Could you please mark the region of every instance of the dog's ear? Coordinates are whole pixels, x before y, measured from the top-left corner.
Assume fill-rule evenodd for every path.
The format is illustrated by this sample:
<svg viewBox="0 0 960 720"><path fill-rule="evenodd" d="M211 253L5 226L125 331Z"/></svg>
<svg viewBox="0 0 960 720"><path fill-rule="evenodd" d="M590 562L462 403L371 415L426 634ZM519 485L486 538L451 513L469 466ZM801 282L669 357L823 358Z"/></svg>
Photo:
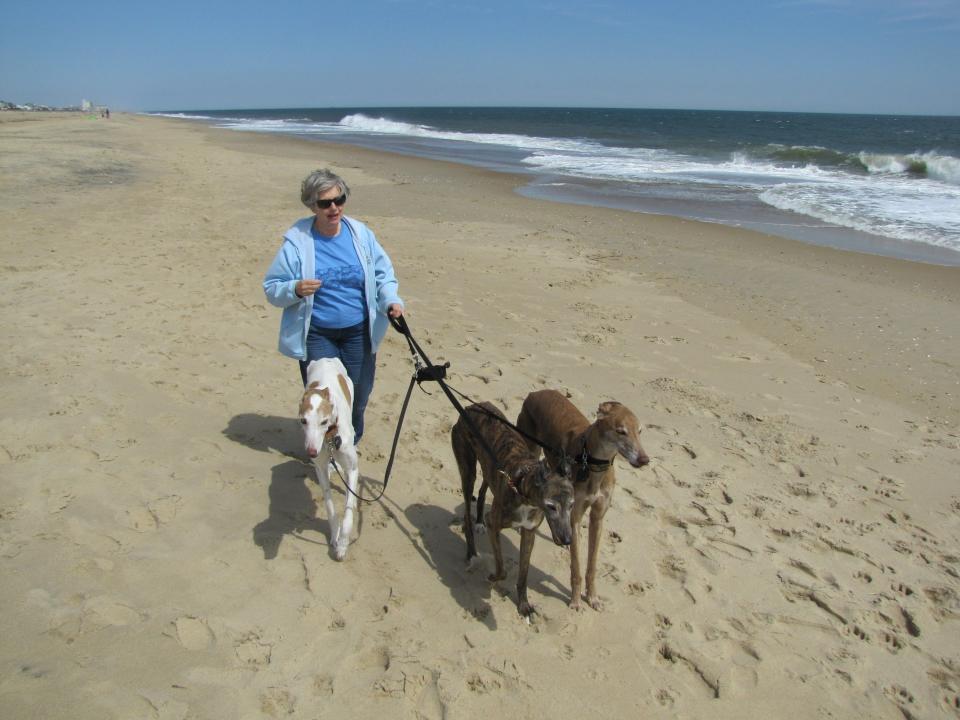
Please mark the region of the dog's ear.
<svg viewBox="0 0 960 720"><path fill-rule="evenodd" d="M538 468L542 467L539 462L536 466L528 464L519 466L515 469L512 476L511 485L516 488L520 488L526 476L533 474L534 485L539 486L541 483L541 477Z"/></svg>
<svg viewBox="0 0 960 720"><path fill-rule="evenodd" d="M535 486L541 489L546 484L548 471L543 463L538 463L535 470L534 478Z"/></svg>
<svg viewBox="0 0 960 720"><path fill-rule="evenodd" d="M598 406L597 415L599 419L603 417L614 410L616 406L620 405L620 403L613 401L607 401L602 403Z"/></svg>

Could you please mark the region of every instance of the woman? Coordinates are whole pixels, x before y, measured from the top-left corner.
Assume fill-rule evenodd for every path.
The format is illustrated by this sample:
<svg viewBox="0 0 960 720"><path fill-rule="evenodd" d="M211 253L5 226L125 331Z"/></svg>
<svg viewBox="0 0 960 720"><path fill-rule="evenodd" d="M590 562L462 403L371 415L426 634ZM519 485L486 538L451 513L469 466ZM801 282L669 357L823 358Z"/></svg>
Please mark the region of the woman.
<svg viewBox="0 0 960 720"><path fill-rule="evenodd" d="M350 194L346 181L327 169L313 171L301 184L301 200L314 214L298 221L285 233L283 242L264 278L264 290L269 303L283 308L279 341L280 353L299 360L302 381L306 384L306 368L310 361L323 357L337 357L343 362L354 385L353 421L356 443L363 435L364 413L374 382L376 352L389 324L388 317L400 317L404 311L391 261L370 230L362 223L343 214L343 208Z"/></svg>

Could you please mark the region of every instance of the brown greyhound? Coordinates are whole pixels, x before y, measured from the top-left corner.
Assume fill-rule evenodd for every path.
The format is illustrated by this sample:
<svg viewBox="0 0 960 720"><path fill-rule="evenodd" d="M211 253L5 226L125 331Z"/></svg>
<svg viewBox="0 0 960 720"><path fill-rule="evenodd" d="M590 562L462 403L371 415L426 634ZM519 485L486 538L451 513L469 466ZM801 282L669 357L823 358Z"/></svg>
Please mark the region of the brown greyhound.
<svg viewBox="0 0 960 720"><path fill-rule="evenodd" d="M553 540L560 547L571 543L571 511L574 501L573 479L553 471L539 457L539 449L531 453L522 437L509 425L502 413L489 402L472 404L466 408L470 423L462 416L451 429L451 441L460 474L465 507L464 518L468 563L476 554L473 520L471 506L478 462L482 470L483 486L492 489L493 501L484 518L496 564L496 571L488 577L492 583L506 578L500 542L500 530L509 527L519 528L521 536L517 589L519 613L524 617L535 611L527 597L527 576L537 529L546 516Z"/></svg>
<svg viewBox="0 0 960 720"><path fill-rule="evenodd" d="M571 519L573 531L570 549L571 573L571 608L580 609L582 582L579 558L579 529L584 514L589 507L590 516L585 599L592 608L599 610L601 605L596 589L597 560L603 521L616 481L613 461L619 453L635 468L649 464L649 460L640 443L640 427L636 416L622 404L613 401L600 403L596 421L591 424L577 408L560 392L548 389L530 393L524 401L517 423L521 432L536 438L546 447L545 456L551 468L561 467L565 457L574 464L575 498ZM532 451L537 445L527 439L528 446Z"/></svg>

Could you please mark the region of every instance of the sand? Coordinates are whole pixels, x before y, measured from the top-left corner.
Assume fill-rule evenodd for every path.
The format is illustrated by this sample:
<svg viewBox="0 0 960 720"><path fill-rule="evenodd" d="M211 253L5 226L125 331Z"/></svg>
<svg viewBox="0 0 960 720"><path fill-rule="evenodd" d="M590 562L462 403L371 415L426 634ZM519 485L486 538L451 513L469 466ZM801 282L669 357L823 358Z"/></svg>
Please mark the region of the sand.
<svg viewBox="0 0 960 720"><path fill-rule="evenodd" d="M110 121L60 115L28 122L0 113L2 403L0 426L0 714L5 718L438 718L574 716L696 718L955 718L960 716L960 271L818 248L719 226L526 199L512 192L522 179L449 164L291 139L214 130L182 121L117 114ZM518 535L505 534L508 580L491 587L487 538L478 568L466 566L458 477L448 439L455 412L436 387L414 390L392 478L383 501L365 506L346 562L332 560L327 523L295 418L300 391L296 366L275 351L279 312L265 302L259 283L286 227L302 214L298 183L312 168L329 165L345 175L354 191L347 211L372 226L394 260L413 333L434 360L451 362L450 384L515 416L528 391L560 388L591 418L601 400L619 399L641 417L650 466L637 470L617 461L618 485L600 551L601 610L570 611L568 554L541 533L533 552L529 596L539 612L527 623L514 604ZM404 339L391 331L381 350L361 458L365 494L378 491L412 364Z"/></svg>

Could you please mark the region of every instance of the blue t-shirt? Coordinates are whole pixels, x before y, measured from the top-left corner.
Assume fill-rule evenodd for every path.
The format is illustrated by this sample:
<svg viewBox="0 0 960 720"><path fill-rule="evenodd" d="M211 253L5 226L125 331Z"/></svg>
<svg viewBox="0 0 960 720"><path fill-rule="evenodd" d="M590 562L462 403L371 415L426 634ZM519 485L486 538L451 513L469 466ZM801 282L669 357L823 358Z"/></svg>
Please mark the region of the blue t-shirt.
<svg viewBox="0 0 960 720"><path fill-rule="evenodd" d="M352 236L345 224L341 222L339 234L332 238L324 237L311 227L314 242L315 264L315 279L322 280L322 285L313 297L312 323L320 327L332 329L346 328L363 322L367 315L364 297L364 273L353 242Z"/></svg>

